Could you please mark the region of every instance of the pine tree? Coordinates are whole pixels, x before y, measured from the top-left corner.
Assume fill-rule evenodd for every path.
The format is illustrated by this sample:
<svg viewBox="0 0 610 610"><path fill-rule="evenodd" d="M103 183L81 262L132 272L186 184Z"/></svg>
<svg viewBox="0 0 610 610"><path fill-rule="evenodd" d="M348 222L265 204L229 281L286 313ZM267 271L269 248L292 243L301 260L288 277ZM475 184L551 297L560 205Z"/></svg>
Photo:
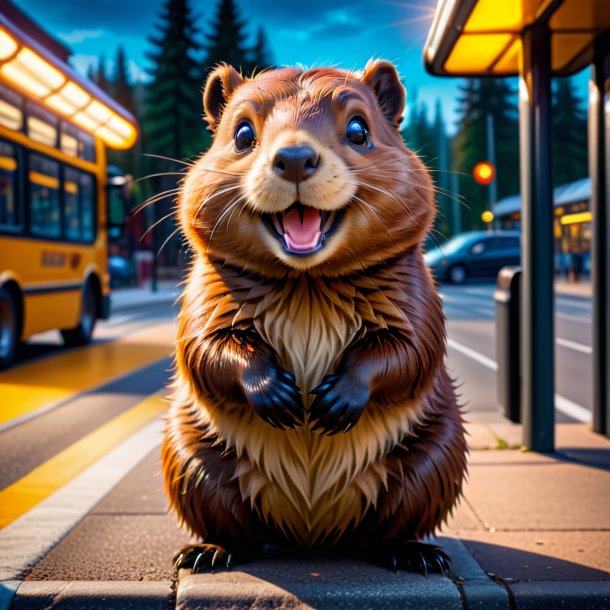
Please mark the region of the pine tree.
<svg viewBox="0 0 610 610"><path fill-rule="evenodd" d="M201 91L202 75L197 59L197 54L201 47L197 40L198 32L188 0L165 0L160 16L162 22L156 26L159 34L149 39L156 48L148 56L154 64L149 71L151 82L148 87L145 103L144 130L146 147L145 152L160 154L179 160L191 157L201 152L209 141L201 119L202 109Z"/></svg>
<svg viewBox="0 0 610 610"><path fill-rule="evenodd" d="M106 70L106 59L105 54L102 53L99 58L97 68L93 79L96 84L105 92L109 92L110 86Z"/></svg>
<svg viewBox="0 0 610 610"><path fill-rule="evenodd" d="M458 99L460 117L453 147L453 169L464 174L460 178L460 190L468 209L462 209L462 228L467 229L483 228L481 214L489 205L489 187L477 184L472 176L473 167L479 162L487 159L487 115L493 117L497 196L498 200L519 192L518 122L513 90L506 79L469 79L461 87L461 94Z"/></svg>
<svg viewBox="0 0 610 610"><path fill-rule="evenodd" d="M207 37L207 41L204 47L206 55L204 61L206 68L210 69L223 61L246 74L254 68L246 41L246 35L244 31L244 23L239 17L234 0L220 0L217 8L216 15L211 24L211 30Z"/></svg>
<svg viewBox="0 0 610 610"><path fill-rule="evenodd" d="M588 173L587 122L586 114L582 106L582 101L577 95L575 86L571 78L556 78L554 85L552 126L553 146L552 158L553 164L553 182L555 186L562 185L586 177Z"/></svg>
<svg viewBox="0 0 610 610"><path fill-rule="evenodd" d="M135 111L134 110L133 89L128 72L126 56L124 48L119 46L116 54L114 76L112 85L114 97L118 103L131 112Z"/></svg>
<svg viewBox="0 0 610 610"><path fill-rule="evenodd" d="M180 160L192 158L206 149L211 139L201 118L202 112L201 88L203 77L198 58L201 47L197 39L199 31L195 24L189 0L165 0L160 13L160 22L156 27L158 33L148 38L155 48L148 56L153 64L149 72L152 80L146 89L144 116L142 122L142 151L146 154L159 155L177 160L174 164L161 159L143 157L144 173L181 172L185 169ZM174 203L173 191L177 186L180 175L164 175L146 180L147 195L168 194L148 208L148 226L156 225L153 232L153 248L155 255L164 243L162 255L165 264L175 265L178 260L179 238L169 239L176 229L175 219L172 215Z"/></svg>
<svg viewBox="0 0 610 610"><path fill-rule="evenodd" d="M273 61L264 29L259 27L255 44L251 51L251 60L250 62L254 70L258 72L273 65Z"/></svg>

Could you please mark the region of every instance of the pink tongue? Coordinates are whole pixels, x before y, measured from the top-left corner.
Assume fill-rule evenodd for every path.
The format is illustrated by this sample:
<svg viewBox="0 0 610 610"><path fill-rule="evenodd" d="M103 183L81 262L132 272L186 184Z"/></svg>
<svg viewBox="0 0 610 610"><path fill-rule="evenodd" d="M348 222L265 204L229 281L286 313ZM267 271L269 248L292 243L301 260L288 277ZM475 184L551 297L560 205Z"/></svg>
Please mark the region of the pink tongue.
<svg viewBox="0 0 610 610"><path fill-rule="evenodd" d="M285 242L289 249L298 252L303 252L311 250L318 246L321 233L320 228L320 212L314 208L308 207L303 208L303 219L302 223L297 209L293 209L284 215L283 219L284 235Z"/></svg>

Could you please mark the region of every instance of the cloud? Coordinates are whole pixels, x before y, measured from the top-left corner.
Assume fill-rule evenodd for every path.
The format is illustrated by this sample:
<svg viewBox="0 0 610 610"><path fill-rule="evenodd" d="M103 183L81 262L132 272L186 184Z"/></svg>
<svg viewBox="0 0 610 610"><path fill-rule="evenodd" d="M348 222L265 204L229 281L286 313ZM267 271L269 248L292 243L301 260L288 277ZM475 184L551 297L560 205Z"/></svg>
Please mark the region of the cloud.
<svg viewBox="0 0 610 610"><path fill-rule="evenodd" d="M77 44L89 39L98 39L106 33L103 29L78 29L70 32L62 32L57 35L64 41L69 44Z"/></svg>

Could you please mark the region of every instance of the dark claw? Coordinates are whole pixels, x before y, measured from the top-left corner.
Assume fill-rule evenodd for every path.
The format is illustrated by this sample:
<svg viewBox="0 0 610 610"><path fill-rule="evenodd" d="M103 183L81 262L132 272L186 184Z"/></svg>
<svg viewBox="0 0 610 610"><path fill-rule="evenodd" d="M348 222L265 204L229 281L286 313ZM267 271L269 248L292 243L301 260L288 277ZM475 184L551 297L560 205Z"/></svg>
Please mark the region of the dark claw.
<svg viewBox="0 0 610 610"><path fill-rule="evenodd" d="M216 550L213 555L211 562L211 570L213 574L216 564L217 561L220 556L219 550Z"/></svg>
<svg viewBox="0 0 610 610"><path fill-rule="evenodd" d="M392 571L396 573L398 568L397 564L397 560L395 554L391 554L390 559L390 566L392 570Z"/></svg>
<svg viewBox="0 0 610 610"><path fill-rule="evenodd" d="M226 565L227 569L232 570L233 566L233 558L231 553L228 553L226 561Z"/></svg>
<svg viewBox="0 0 610 610"><path fill-rule="evenodd" d="M419 566L420 570L427 580L428 576L427 562L425 557L422 552L418 553Z"/></svg>

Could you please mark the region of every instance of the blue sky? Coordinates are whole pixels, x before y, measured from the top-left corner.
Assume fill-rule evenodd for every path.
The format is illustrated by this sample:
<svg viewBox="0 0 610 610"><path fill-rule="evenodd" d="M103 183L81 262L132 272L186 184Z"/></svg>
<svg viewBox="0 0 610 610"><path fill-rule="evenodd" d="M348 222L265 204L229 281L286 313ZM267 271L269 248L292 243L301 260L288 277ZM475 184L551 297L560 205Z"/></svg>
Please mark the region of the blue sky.
<svg viewBox="0 0 610 610"><path fill-rule="evenodd" d="M382 57L396 63L408 91L408 104L417 99L425 102L432 113L436 100L440 98L448 130L454 131L457 89L460 80L434 77L427 74L423 68L422 50L436 4L434 0L307 0L303 3L289 0L235 0L248 31L254 33L261 24L265 29L276 65L304 64L308 66L333 64L346 68L361 68L370 57ZM133 79L146 79L144 69L147 64L146 53L151 47L147 39L153 32L163 0L108 0L101 2L65 0L20 0L19 5L42 26L69 46L75 52L71 62L82 72L104 52L109 69L119 43L126 47ZM204 34L215 11L218 0L191 0L191 6L199 17L198 22ZM581 95L586 94L585 78L580 77Z"/></svg>

